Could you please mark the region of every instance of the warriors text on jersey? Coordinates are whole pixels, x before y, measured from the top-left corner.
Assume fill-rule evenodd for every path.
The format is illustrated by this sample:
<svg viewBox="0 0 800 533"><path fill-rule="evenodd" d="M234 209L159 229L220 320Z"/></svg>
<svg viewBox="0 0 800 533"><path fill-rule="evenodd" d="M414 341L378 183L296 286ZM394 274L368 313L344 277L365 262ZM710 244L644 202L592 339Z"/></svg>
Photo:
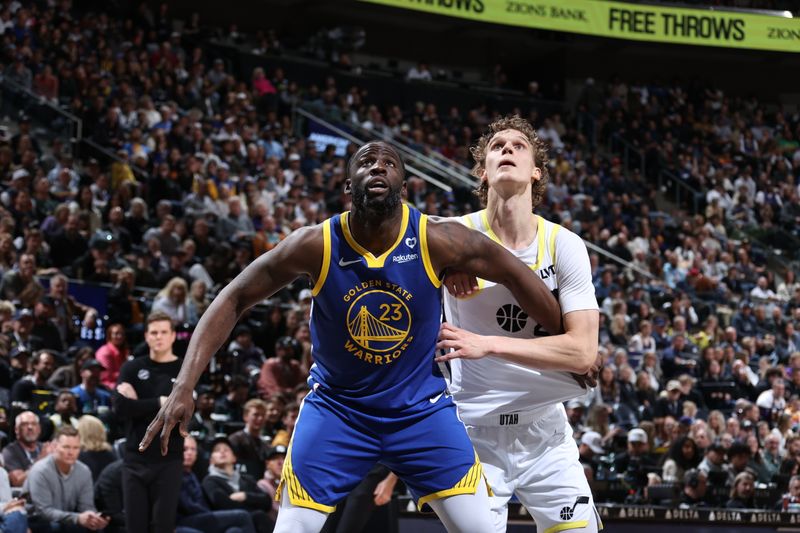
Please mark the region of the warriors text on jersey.
<svg viewBox="0 0 800 533"><path fill-rule="evenodd" d="M443 391L446 385L433 359L441 316L440 282L433 271L428 254L426 235L427 217L404 205L401 229L393 246L378 258L359 246L350 233L347 213L335 216L324 224L326 245L322 272L313 291L314 298L310 324L315 365L311 368L311 382L328 389L343 402L371 411L386 409L408 409Z"/></svg>
<svg viewBox="0 0 800 533"><path fill-rule="evenodd" d="M485 357L480 359L464 361L459 359L451 360L451 380L450 389L456 400L462 420L468 424L495 414L527 411L580 396L586 393L567 372L540 371L495 357ZM591 277L588 254L582 240L573 232L537 216L537 233L533 242L524 249L510 251L537 273L559 301L563 314L579 310L598 309ZM520 338L530 338L550 334L525 313L507 288L484 280L479 280L479 292L469 297L457 299L445 292L445 317L448 322L481 335L498 335ZM502 244L490 227L485 210L462 217L464 223Z"/></svg>

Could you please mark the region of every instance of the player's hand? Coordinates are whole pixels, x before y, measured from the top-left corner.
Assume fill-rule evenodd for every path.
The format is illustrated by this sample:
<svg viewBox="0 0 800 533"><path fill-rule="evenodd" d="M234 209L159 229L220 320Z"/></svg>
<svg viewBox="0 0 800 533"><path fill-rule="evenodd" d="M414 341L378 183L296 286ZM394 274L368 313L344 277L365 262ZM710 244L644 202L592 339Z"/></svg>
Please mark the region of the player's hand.
<svg viewBox="0 0 800 533"><path fill-rule="evenodd" d="M451 295L457 298L469 296L478 291L479 287L476 277L470 275L459 271L447 270L443 283Z"/></svg>
<svg viewBox="0 0 800 533"><path fill-rule="evenodd" d="M603 361L602 355L598 353L590 371L582 375L571 373L574 380L584 389L596 387L600 369Z"/></svg>
<svg viewBox="0 0 800 533"><path fill-rule="evenodd" d="M194 402L191 389L180 388L176 385L161 407L157 415L148 427L144 437L139 445L139 451L142 452L147 449L156 436L160 431L161 451L162 455L167 455L170 434L176 425L178 425L181 436L185 438L189 435L188 425L194 410Z"/></svg>
<svg viewBox="0 0 800 533"><path fill-rule="evenodd" d="M490 353L491 349L491 337L478 335L452 325L447 323L443 323L440 328L439 341L436 348L447 352L435 358L436 362L444 362L455 358L470 359L478 359L483 357Z"/></svg>

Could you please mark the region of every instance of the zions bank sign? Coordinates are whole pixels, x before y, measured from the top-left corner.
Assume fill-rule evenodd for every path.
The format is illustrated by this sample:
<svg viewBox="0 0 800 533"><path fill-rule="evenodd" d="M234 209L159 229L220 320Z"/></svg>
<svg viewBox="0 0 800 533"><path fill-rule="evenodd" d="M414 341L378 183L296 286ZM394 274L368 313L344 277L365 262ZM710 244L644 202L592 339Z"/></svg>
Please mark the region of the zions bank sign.
<svg viewBox="0 0 800 533"><path fill-rule="evenodd" d="M359 0L366 2L491 23L567 32L603 37L669 43L791 52L800 52L800 18L752 14L739 12L667 7L592 0Z"/></svg>

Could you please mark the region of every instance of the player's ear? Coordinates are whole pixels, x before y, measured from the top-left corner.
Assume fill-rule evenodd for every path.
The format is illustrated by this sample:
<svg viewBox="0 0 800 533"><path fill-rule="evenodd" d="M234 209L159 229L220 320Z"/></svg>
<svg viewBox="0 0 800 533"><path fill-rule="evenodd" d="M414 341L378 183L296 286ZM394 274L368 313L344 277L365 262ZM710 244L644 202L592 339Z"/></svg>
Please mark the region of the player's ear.
<svg viewBox="0 0 800 533"><path fill-rule="evenodd" d="M344 193L347 194L351 194L352 192L351 185L351 181L348 177L345 181L344 188Z"/></svg>
<svg viewBox="0 0 800 533"><path fill-rule="evenodd" d="M540 168L534 165L533 169L532 178L533 181L538 181L540 180L542 175L541 170Z"/></svg>

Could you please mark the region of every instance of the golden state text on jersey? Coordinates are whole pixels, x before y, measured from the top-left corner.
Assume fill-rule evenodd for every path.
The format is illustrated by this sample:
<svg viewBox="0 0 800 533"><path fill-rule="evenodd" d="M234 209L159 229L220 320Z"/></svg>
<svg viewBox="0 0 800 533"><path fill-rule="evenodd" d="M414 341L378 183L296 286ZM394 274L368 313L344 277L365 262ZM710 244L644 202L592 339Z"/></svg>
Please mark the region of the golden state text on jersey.
<svg viewBox="0 0 800 533"><path fill-rule="evenodd" d="M357 243L353 237L348 224L349 212L334 216L324 223L324 260L319 278L312 291L314 296L311 317L312 354L315 362L311 370L310 384L332 391L344 402L373 411L420 408L445 389L445 383L433 359L441 316L440 282L431 264L427 246L427 217L409 206L403 204L401 226L395 242L386 252L376 257Z"/></svg>

